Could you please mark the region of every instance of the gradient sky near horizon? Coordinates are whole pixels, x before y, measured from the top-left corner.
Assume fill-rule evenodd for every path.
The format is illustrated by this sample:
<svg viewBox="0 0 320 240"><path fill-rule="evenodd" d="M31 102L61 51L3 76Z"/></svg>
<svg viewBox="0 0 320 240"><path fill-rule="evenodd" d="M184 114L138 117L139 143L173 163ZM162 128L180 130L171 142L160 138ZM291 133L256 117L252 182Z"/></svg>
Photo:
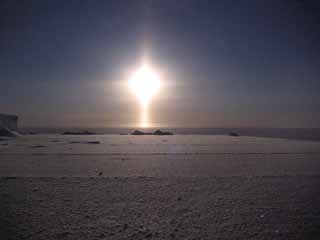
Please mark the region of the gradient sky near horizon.
<svg viewBox="0 0 320 240"><path fill-rule="evenodd" d="M139 106L136 99L129 93L126 83L130 73L140 65L143 56L147 54L149 60L162 77L163 86L159 95L152 101L151 116L153 123L160 126L205 127L320 127L320 7L317 1L277 0L238 1L224 0L154 0L116 1L74 0L63 1L35 0L5 0L0 2L0 112L18 114L22 125L32 126L133 126L139 121Z"/></svg>

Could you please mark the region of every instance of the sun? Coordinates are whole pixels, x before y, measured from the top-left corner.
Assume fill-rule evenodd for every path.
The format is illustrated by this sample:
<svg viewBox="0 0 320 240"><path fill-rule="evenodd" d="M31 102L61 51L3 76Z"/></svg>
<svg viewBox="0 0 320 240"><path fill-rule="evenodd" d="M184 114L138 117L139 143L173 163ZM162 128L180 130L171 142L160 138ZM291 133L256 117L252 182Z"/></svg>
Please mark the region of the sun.
<svg viewBox="0 0 320 240"><path fill-rule="evenodd" d="M158 93L161 84L159 76L155 70L151 68L148 64L143 64L142 66L133 73L129 79L129 86L131 90L138 98L142 106L147 106L152 98Z"/></svg>

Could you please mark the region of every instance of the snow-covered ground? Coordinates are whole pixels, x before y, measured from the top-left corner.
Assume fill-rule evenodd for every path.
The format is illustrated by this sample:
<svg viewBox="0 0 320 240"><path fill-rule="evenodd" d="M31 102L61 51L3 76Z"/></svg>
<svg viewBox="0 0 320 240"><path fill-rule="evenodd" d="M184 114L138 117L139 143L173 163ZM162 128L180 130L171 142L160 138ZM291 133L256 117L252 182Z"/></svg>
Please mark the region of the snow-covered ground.
<svg viewBox="0 0 320 240"><path fill-rule="evenodd" d="M106 135L79 136L53 135L21 136L14 140L1 139L0 145L0 237L4 239L317 239L320 235L320 142L264 138L198 135L152 136Z"/></svg>
<svg viewBox="0 0 320 240"><path fill-rule="evenodd" d="M40 154L45 153L60 154L88 154L92 153L97 154L166 154L192 154L243 153L320 153L320 142L292 140L271 138L247 137L234 137L219 135L184 135L162 136L155 136L149 135L143 136L121 135L84 135L80 136L72 135L30 135L20 137L13 141L0 141L0 154L7 153ZM95 141L99 141L98 145Z"/></svg>

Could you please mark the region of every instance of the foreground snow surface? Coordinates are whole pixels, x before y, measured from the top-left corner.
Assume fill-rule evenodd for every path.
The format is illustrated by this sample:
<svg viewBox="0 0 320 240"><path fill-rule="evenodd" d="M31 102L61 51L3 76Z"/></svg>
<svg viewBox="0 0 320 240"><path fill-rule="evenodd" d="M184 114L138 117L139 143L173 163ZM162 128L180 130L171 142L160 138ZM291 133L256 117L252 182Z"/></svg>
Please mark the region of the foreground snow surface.
<svg viewBox="0 0 320 240"><path fill-rule="evenodd" d="M320 233L320 142L248 137L178 135L174 136L131 136L109 135L79 136L45 135L19 137L15 140L1 139L0 144L0 239L319 239Z"/></svg>

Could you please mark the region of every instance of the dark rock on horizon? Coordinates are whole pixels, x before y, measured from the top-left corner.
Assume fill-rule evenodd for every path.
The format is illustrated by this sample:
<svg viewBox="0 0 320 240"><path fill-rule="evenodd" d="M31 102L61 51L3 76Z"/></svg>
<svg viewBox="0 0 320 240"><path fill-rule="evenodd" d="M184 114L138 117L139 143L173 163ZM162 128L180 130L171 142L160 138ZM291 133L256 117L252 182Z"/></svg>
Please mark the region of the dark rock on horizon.
<svg viewBox="0 0 320 240"><path fill-rule="evenodd" d="M133 135L145 135L145 133L141 131L137 130L135 130L135 131L130 134Z"/></svg>
<svg viewBox="0 0 320 240"><path fill-rule="evenodd" d="M69 144L76 144L83 143L81 141L69 141Z"/></svg>
<svg viewBox="0 0 320 240"><path fill-rule="evenodd" d="M173 135L173 133L171 132L164 132L160 130L156 130L153 134L154 135Z"/></svg>
<svg viewBox="0 0 320 240"><path fill-rule="evenodd" d="M67 143L72 144L100 144L100 141L70 141Z"/></svg>
<svg viewBox="0 0 320 240"><path fill-rule="evenodd" d="M156 130L156 131L152 133L148 132L143 132L139 130L136 130L130 134L133 135L173 135L173 133L169 132L164 132L160 130Z"/></svg>
<svg viewBox="0 0 320 240"><path fill-rule="evenodd" d="M61 134L64 135L95 135L95 133L87 131L78 132L66 131L63 133Z"/></svg>
<svg viewBox="0 0 320 240"><path fill-rule="evenodd" d="M45 145L37 144L38 145L33 145L29 147L31 148L42 148L47 147Z"/></svg>
<svg viewBox="0 0 320 240"><path fill-rule="evenodd" d="M238 137L239 135L239 134L234 132L230 132L229 135L229 136Z"/></svg>
<svg viewBox="0 0 320 240"><path fill-rule="evenodd" d="M100 141L87 141L89 142L85 142L88 144L100 144Z"/></svg>

